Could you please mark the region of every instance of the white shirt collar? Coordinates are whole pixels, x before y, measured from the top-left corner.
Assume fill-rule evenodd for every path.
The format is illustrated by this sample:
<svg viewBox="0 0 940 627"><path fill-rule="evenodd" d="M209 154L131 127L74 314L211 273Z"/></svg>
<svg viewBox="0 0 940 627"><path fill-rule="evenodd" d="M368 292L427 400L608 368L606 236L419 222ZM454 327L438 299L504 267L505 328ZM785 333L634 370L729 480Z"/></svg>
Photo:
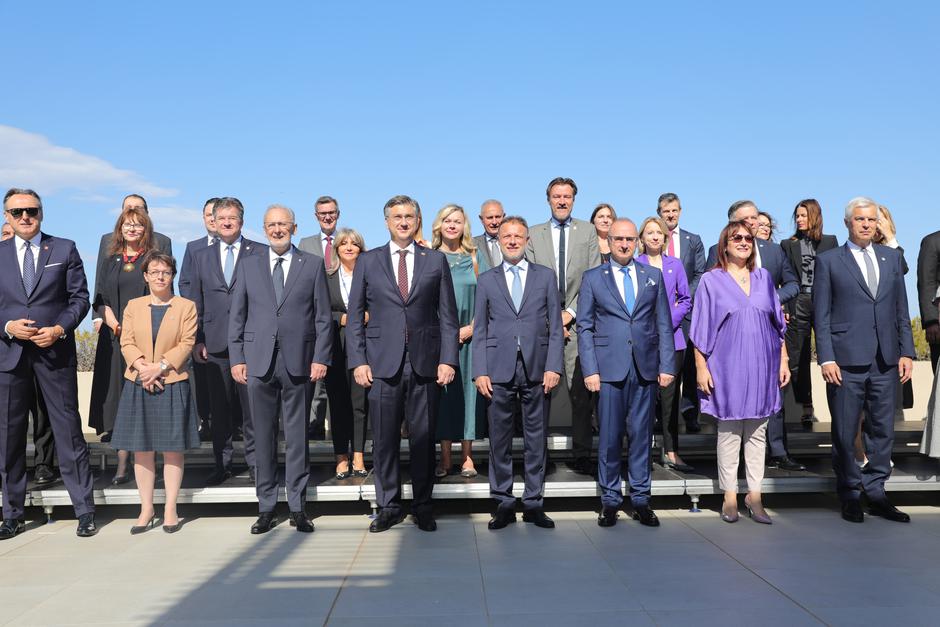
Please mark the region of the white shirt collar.
<svg viewBox="0 0 940 627"><path fill-rule="evenodd" d="M864 250L872 249L873 243L870 242L868 246L864 249L847 238L846 243L850 251L856 251L860 252Z"/></svg>
<svg viewBox="0 0 940 627"><path fill-rule="evenodd" d="M389 246L392 254L398 254L398 250L407 250L411 255L415 255L415 244L413 240L405 248L401 248L393 241L389 241Z"/></svg>
<svg viewBox="0 0 940 627"><path fill-rule="evenodd" d="M621 268L626 267L633 271L634 269L634 258L631 258L630 262L624 266L615 261L611 257L610 264L612 269L619 272Z"/></svg>
<svg viewBox="0 0 940 627"><path fill-rule="evenodd" d="M243 236L239 235L239 237L231 244L236 250L240 250L240 247L242 243ZM220 238L218 242L219 246L224 250L226 250L228 245Z"/></svg>
<svg viewBox="0 0 940 627"><path fill-rule="evenodd" d="M523 258L514 266L517 267L524 273L527 272L528 266L527 260ZM505 261L502 264L504 272L507 273L511 272L513 265Z"/></svg>
<svg viewBox="0 0 940 627"><path fill-rule="evenodd" d="M293 247L292 245L287 251L280 255L276 253L273 249L269 247L269 260L273 263L278 257L282 257L287 261L291 260Z"/></svg>
<svg viewBox="0 0 940 627"><path fill-rule="evenodd" d="M39 247L41 241L42 233L37 231L37 234L32 238L29 241L32 246ZM27 240L25 240L18 235L14 235L15 244L17 249L20 250L23 248L23 245Z"/></svg>

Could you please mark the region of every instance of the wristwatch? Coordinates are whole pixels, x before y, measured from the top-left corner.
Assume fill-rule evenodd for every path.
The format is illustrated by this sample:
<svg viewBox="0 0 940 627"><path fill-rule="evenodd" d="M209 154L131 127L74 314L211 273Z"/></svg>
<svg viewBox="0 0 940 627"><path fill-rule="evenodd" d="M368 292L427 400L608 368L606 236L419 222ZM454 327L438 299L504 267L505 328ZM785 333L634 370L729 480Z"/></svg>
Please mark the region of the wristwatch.
<svg viewBox="0 0 940 627"><path fill-rule="evenodd" d="M161 370L162 374L163 372L164 374L169 367L169 365L165 360L161 359L159 363Z"/></svg>

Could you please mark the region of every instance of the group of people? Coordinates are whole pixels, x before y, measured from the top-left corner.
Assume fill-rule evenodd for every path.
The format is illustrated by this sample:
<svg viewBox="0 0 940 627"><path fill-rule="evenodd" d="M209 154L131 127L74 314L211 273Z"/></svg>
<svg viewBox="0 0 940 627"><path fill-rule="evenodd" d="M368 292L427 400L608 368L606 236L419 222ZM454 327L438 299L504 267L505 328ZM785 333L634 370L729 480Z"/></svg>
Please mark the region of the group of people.
<svg viewBox="0 0 940 627"><path fill-rule="evenodd" d="M717 420L719 481L725 496L721 519L738 520L738 462L743 445L747 480L746 511L755 521L770 524L759 490L766 464L793 471L806 469L786 451L786 413L814 420L809 371L811 330L829 392L835 470L844 519L862 522L861 493L867 494L870 512L896 521L910 520L885 498L896 405L911 374L914 351L903 280L906 267L887 210L868 198L855 198L845 207L846 244L823 232L820 203L802 199L792 211L796 232L780 244L773 242L775 222L748 200L732 204L717 244L706 253L700 237L679 227L682 207L675 193L660 196L655 215L636 223L602 203L586 222L572 217L578 186L569 178L555 178L546 187L550 219L532 227L491 199L481 206L482 236L472 237L469 215L457 204L440 209L425 241L420 206L409 196L394 196L383 207L390 242L370 250L355 229L339 228L339 203L327 195L314 202L321 232L292 243L298 227L292 209L272 204L263 215L264 244L243 237L244 207L235 197L213 198L204 205L205 236L188 243L179 273L178 295L172 289L177 270L167 237L155 231L142 196L127 196L113 230L102 237L92 298L73 242L41 233L42 202L33 190L10 189L3 208L14 235L0 246L21 271L0 281L0 390L11 409L0 431L0 471L4 492L0 540L22 532L27 412L46 418L56 442L60 470L79 519L79 536L96 533L90 471L77 408L74 331L91 306L98 338L89 422L119 453L115 484L130 481L130 455L142 503L134 534L154 528L155 453L164 454L164 532L180 530L176 501L183 474L183 452L198 445L200 417L207 420L216 463L208 484L219 485L234 475L233 440L244 439L247 470L256 487L260 513L250 532L265 533L277 525L277 441L283 427L289 523L302 533L314 531L306 512L309 424L329 414L338 479L368 475L363 450L370 429L378 511L369 529L379 533L404 520L398 447L403 433L409 440L412 510L420 530L435 530L431 496L435 480L452 473L475 477L472 441L489 437L489 486L497 507L488 527L497 530L517 520L512 465L512 438L519 423L524 441L523 520L548 529L555 525L542 506L547 458L546 437L554 400L564 385L570 397L574 472L596 475L601 491L600 527L615 525L621 505L622 437L628 436L627 473L632 517L647 526L660 524L650 504L653 425L662 425L661 462L677 472L694 470L679 455L679 415L694 433L701 413ZM451 447L460 440L460 464L452 464ZM599 442L594 462L593 420L596 413Z"/></svg>

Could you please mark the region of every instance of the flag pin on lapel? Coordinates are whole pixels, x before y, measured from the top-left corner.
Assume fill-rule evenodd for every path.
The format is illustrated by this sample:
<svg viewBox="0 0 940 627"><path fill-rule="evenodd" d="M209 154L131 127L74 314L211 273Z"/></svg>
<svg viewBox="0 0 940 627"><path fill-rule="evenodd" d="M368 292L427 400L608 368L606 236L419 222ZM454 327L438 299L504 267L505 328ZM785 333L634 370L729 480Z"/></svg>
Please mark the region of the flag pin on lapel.
<svg viewBox="0 0 940 627"><path fill-rule="evenodd" d="M420 256L426 256L426 253L422 251L420 254L422 255Z"/></svg>

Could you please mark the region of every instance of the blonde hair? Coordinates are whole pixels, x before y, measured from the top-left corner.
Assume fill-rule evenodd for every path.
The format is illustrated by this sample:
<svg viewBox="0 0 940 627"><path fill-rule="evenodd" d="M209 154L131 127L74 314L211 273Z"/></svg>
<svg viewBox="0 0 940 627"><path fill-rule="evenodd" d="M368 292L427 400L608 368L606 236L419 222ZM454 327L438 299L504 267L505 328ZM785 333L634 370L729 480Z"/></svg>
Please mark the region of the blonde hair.
<svg viewBox="0 0 940 627"><path fill-rule="evenodd" d="M645 219L642 223L639 233L638 247L641 254L645 254L645 247L642 239L644 231L649 224L654 223L659 226L662 232L664 240L663 243L663 247L665 250L666 244L665 238L666 238L669 231L667 224L663 219L657 216L652 216Z"/></svg>
<svg viewBox="0 0 940 627"><path fill-rule="evenodd" d="M357 230L350 228L339 228L333 237L333 252L330 268L327 269L330 274L336 273L340 266L339 255L334 251L348 241L349 241L359 248L360 254L367 251L363 236Z"/></svg>
<svg viewBox="0 0 940 627"><path fill-rule="evenodd" d="M439 211L432 225L432 239L431 248L438 249L442 246L442 240L441 229L443 221L453 213L460 212L464 218L464 226L460 246L461 251L470 254L474 253L477 248L473 241L470 225L465 211L461 206L454 204L448 204Z"/></svg>

